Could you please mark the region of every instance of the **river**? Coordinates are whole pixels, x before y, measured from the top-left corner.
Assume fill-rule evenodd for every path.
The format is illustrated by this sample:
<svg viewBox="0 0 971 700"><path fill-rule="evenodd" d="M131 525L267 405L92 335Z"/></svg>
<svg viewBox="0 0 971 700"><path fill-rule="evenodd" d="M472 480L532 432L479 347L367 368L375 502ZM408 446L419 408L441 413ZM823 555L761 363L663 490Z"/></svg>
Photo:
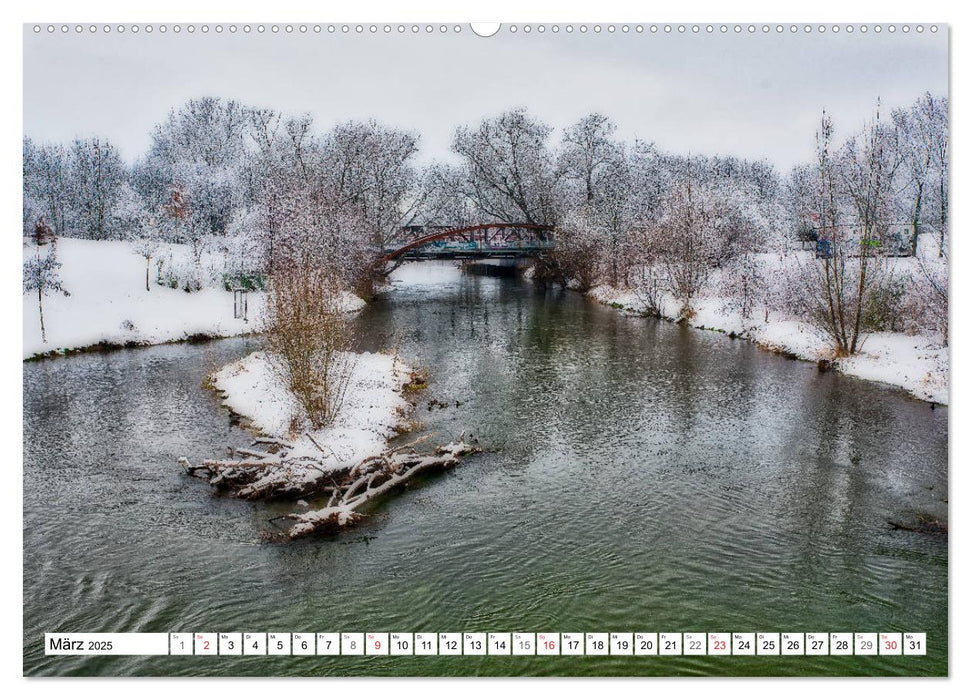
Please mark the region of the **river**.
<svg viewBox="0 0 971 700"><path fill-rule="evenodd" d="M628 317L570 292L541 290L526 281L465 275L444 264L402 267L392 291L365 308L359 321L363 349L398 348L411 363L428 368L431 380L415 416L442 442L465 431L488 449L445 475L429 477L383 505L364 525L341 535L286 544L263 544L259 534L283 507L215 497L204 481L184 476L175 459L215 456L249 438L201 383L207 373L260 347L258 337L77 355L24 364L24 672L28 675L655 675L712 674L769 675L947 674L948 539L889 528L887 520L913 521L920 512L947 521L947 410L912 399L904 393L765 352L750 343L661 321ZM435 631L782 631L916 631L928 634L927 657L48 657L43 654L44 631Z"/></svg>

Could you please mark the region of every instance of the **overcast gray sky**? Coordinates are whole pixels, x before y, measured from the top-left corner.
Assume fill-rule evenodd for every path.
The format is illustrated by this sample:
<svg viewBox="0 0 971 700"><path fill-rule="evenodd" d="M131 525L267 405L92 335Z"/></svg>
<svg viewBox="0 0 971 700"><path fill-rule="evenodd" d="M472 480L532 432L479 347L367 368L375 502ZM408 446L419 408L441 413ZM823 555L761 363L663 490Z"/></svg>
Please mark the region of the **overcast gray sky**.
<svg viewBox="0 0 971 700"><path fill-rule="evenodd" d="M151 129L171 108L191 98L212 95L295 113L311 113L322 129L340 120L373 118L420 132L423 158L447 157L454 126L472 123L510 107L526 106L538 117L560 129L594 109L612 116L622 137L652 140L664 150L770 159L783 169L811 157L813 133L822 107L833 115L839 136L857 129L872 113L879 96L886 110L912 102L923 92L948 93L948 29L935 33L775 33L676 33L508 33L481 39L466 29L460 34L335 33L275 34L158 33L36 34L24 27L24 121L26 133L39 141L66 141L76 136L101 135L119 144L125 158L132 161L149 146Z"/></svg>

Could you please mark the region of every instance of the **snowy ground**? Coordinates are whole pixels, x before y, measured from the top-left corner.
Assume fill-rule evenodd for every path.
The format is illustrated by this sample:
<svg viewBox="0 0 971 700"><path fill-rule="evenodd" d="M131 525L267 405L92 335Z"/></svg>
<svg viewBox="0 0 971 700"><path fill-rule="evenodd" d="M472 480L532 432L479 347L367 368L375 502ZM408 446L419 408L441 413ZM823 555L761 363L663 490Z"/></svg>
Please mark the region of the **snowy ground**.
<svg viewBox="0 0 971 700"><path fill-rule="evenodd" d="M255 352L220 369L211 378L216 389L222 393L224 405L244 418L256 430L265 436L289 441L295 446L288 454L294 459L306 454L315 458L312 468L295 467L286 476L286 483L297 488L301 482L320 479L320 469L331 471L345 469L384 450L388 439L394 436L403 425L410 406L402 395L402 387L410 380L409 369L397 357L382 353L353 354L354 367L344 401L333 424L325 429L311 432L305 414L285 385L267 352ZM271 478L279 480L281 475L274 473Z"/></svg>
<svg viewBox="0 0 971 700"><path fill-rule="evenodd" d="M259 331L264 305L264 295L259 292L248 293L248 321L234 318L233 293L215 285L192 293L157 285L153 260L150 291L145 291L145 259L133 251L131 243L120 241L92 241L62 238L57 240L57 257L62 266L59 271L63 287L70 293L69 297L53 293L46 294L43 303L48 342L42 342L36 293L23 294L23 355L25 359L35 355L81 348L99 344L153 344L183 340L193 336L225 337ZM187 246L170 245L160 254L178 260L188 258ZM348 311L360 308L365 302L348 294ZM23 256L35 255L37 248L25 246Z"/></svg>
<svg viewBox="0 0 971 700"><path fill-rule="evenodd" d="M948 404L948 351L925 338L901 333L877 333L867 336L860 355L836 361L833 368L850 375L899 387L921 399L942 404ZM743 319L739 313L729 309L725 299L710 297L693 303L696 315L687 322L693 327L733 334L752 341L769 350L788 353L805 360L833 359L832 344L819 332L807 324L771 312L767 323L763 311L756 311L753 318ZM642 313L644 305L634 292L599 285L588 294L602 303L617 306L632 313ZM663 299L662 315L669 320L677 320L680 305L669 295Z"/></svg>

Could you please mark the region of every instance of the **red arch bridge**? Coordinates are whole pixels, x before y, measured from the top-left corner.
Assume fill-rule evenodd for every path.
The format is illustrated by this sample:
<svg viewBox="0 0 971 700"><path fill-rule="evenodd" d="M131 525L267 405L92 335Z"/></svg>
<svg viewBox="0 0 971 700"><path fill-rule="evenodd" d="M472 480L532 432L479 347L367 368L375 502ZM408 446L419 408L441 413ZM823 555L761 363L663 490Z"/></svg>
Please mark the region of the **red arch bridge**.
<svg viewBox="0 0 971 700"><path fill-rule="evenodd" d="M408 227L402 231L415 237L406 243L386 248L380 263L401 262L408 260L462 259L506 258L531 257L554 247L554 226L525 223L490 223L458 227Z"/></svg>

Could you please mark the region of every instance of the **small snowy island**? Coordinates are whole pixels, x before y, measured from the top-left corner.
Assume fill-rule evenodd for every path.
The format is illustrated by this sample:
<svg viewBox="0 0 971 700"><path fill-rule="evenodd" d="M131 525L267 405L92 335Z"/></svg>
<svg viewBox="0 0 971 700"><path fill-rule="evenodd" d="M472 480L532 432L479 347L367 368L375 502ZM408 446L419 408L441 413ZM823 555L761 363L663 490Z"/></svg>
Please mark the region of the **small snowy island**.
<svg viewBox="0 0 971 700"><path fill-rule="evenodd" d="M384 450L388 439L404 431L411 406L401 393L412 380L412 371L398 357L384 353L347 353L351 371L345 397L333 424L315 431L300 404L287 388L274 358L268 352L255 352L240 360L226 365L210 377L213 388L223 395L223 404L263 437L291 444L288 455L294 463L285 474L278 469L269 471L260 479L240 489L238 495L247 498L269 493L276 495L301 495L319 479L321 475L348 469L363 459Z"/></svg>
<svg viewBox="0 0 971 700"><path fill-rule="evenodd" d="M226 365L209 378L213 388L221 393L224 405L258 433L251 447L236 450L227 460L209 459L196 466L185 459L180 460L188 473L208 478L211 485L236 497L247 499L299 498L323 495L328 497L322 508L281 517L292 525L280 535L288 540L318 532L338 530L359 522L363 505L399 486L419 472L451 468L476 448L460 440L438 448L431 454L420 454L414 449L421 439L390 449L387 441L409 428L408 418L412 406L404 395L414 392L424 379L394 355L383 353L343 353L349 371L344 399L330 424L317 430L292 392L288 389L278 359L268 352L255 352L240 360Z"/></svg>

